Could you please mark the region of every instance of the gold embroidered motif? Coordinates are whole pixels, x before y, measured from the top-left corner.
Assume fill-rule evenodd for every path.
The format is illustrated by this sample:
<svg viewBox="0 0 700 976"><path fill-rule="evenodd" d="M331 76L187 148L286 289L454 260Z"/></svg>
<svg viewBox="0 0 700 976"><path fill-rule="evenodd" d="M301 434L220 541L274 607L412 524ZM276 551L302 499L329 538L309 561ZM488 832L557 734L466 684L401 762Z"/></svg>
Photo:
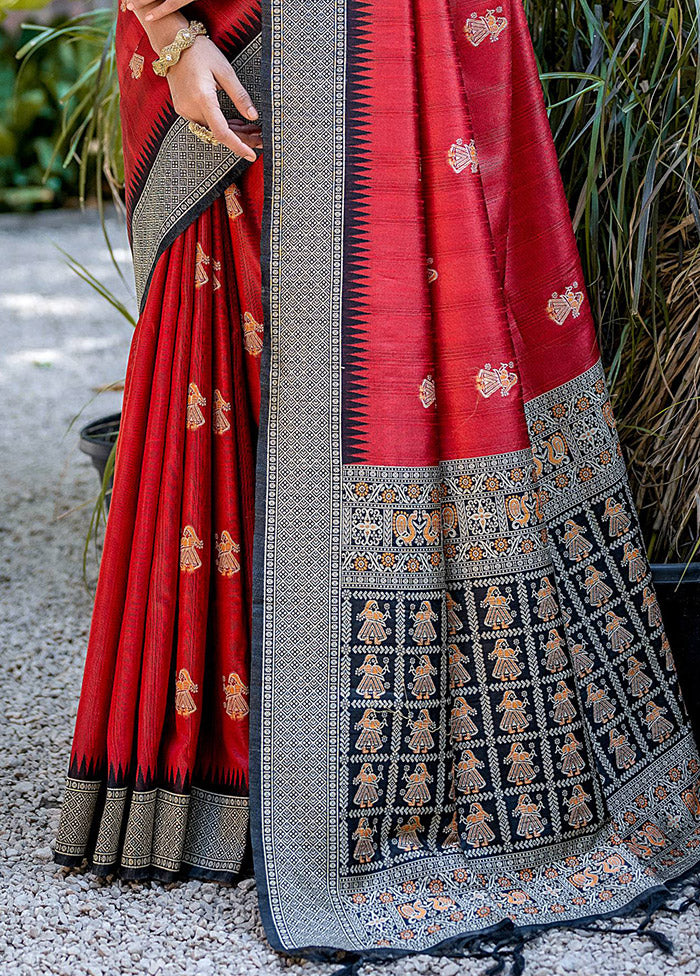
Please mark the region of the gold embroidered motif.
<svg viewBox="0 0 700 976"><path fill-rule="evenodd" d="M192 382L189 384L186 417L186 426L188 430L193 430L205 425L205 417L200 408L206 406L207 400L200 392L196 384Z"/></svg>
<svg viewBox="0 0 700 976"><path fill-rule="evenodd" d="M263 325L257 322L250 312L246 311L244 315L243 324L244 349L253 356L259 356L263 347L263 342L261 336L263 332Z"/></svg>
<svg viewBox="0 0 700 976"><path fill-rule="evenodd" d="M418 836L418 831L423 831L425 829L421 823L419 816L414 814L409 819L406 823L400 823L396 830L397 844L400 849L406 851L410 851L418 849L422 846Z"/></svg>
<svg viewBox="0 0 700 976"><path fill-rule="evenodd" d="M516 831L519 836L529 839L540 836L544 829L545 822L540 814L541 804L533 802L528 794L523 794L519 797L514 812L520 817Z"/></svg>
<svg viewBox="0 0 700 976"><path fill-rule="evenodd" d="M186 525L182 533L180 548L180 570L186 572L194 572L203 565L197 551L203 549L205 543L198 538L197 534L193 526Z"/></svg>
<svg viewBox="0 0 700 976"><path fill-rule="evenodd" d="M572 795L565 800L569 810L567 818L571 826L576 829L584 826L594 818L587 801L591 800L591 796L585 792L582 785L578 784L573 789Z"/></svg>
<svg viewBox="0 0 700 976"><path fill-rule="evenodd" d="M500 367L492 367L491 363L487 363L479 371L476 378L476 386L480 393L487 399L499 390L502 397L508 396L511 390L518 381L517 375L509 370L513 369L514 362L500 363Z"/></svg>
<svg viewBox="0 0 700 976"><path fill-rule="evenodd" d="M378 802L379 798L379 792L377 785L379 781L379 776L374 772L370 763L364 762L359 772L353 779L353 784L358 786L354 796L354 803L361 808L369 808Z"/></svg>
<svg viewBox="0 0 700 976"><path fill-rule="evenodd" d="M231 719L238 720L244 718L249 711L249 707L245 697L249 690L236 671L229 672L228 679L224 674L222 677L224 696L224 709L226 713Z"/></svg>
<svg viewBox="0 0 700 976"><path fill-rule="evenodd" d="M420 400L424 408L428 408L436 402L436 391L435 382L431 374L428 374L422 381L419 387L418 394Z"/></svg>
<svg viewBox="0 0 700 976"><path fill-rule="evenodd" d="M584 295L583 291L575 291L578 287L578 282L574 281L571 285L567 286L563 294L553 293L547 304L547 314L554 322L560 325L563 324L570 315L574 318L578 318L584 299Z"/></svg>
<svg viewBox="0 0 700 976"><path fill-rule="evenodd" d="M211 259L205 252L200 242L197 241L195 257L195 288L198 289L205 285L210 280L206 268L211 263Z"/></svg>
<svg viewBox="0 0 700 976"><path fill-rule="evenodd" d="M488 9L484 15L478 15L474 11L464 25L463 29L466 37L473 46L477 47L488 38L492 43L498 41L500 35L508 24L507 18L494 15L502 13L502 6L491 9Z"/></svg>
<svg viewBox="0 0 700 976"><path fill-rule="evenodd" d="M363 609L357 615L357 619L363 621L357 636L358 640L367 645L379 645L387 640L389 628L385 626L385 621L388 615L380 610L377 601L373 599L367 601Z"/></svg>
<svg viewBox="0 0 700 976"><path fill-rule="evenodd" d="M144 56L134 52L129 63L129 67L131 71L132 79L136 80L140 77L143 71L145 60Z"/></svg>
<svg viewBox="0 0 700 976"><path fill-rule="evenodd" d="M352 838L357 840L353 854L354 858L361 863L368 863L374 856L376 850L376 846L373 842L374 828L370 825L369 821L366 817L362 817L359 821L357 828L352 834Z"/></svg>
<svg viewBox="0 0 700 976"><path fill-rule="evenodd" d="M438 273L434 266L434 260L432 257L428 257L427 262L428 267L427 272L428 283L430 284L434 282L438 277Z"/></svg>
<svg viewBox="0 0 700 976"><path fill-rule="evenodd" d="M231 425L225 414L231 411L231 403L226 401L221 392L215 388L213 396L213 420L212 425L214 434L222 434L230 429Z"/></svg>
<svg viewBox="0 0 700 976"><path fill-rule="evenodd" d="M230 577L240 571L240 564L233 553L240 553L240 545L235 541L227 530L222 530L220 537L215 534L216 560L216 566L219 573L225 576Z"/></svg>
<svg viewBox="0 0 700 976"><path fill-rule="evenodd" d="M194 683L187 669L181 667L176 681L175 704L176 711L181 715L187 717L196 711L197 707L193 697L198 691L198 685Z"/></svg>
<svg viewBox="0 0 700 976"><path fill-rule="evenodd" d="M381 731L384 725L384 718L380 720L377 716L375 709L369 708L364 710L362 717L355 725L356 730L361 729L361 731L356 744L356 748L363 753L369 753L373 754L379 751L384 740Z"/></svg>
<svg viewBox="0 0 700 976"><path fill-rule="evenodd" d="M386 683L383 677L388 668L380 665L374 653L367 653L362 664L355 669L355 673L363 675L356 688L357 694L367 699L378 699L385 695Z"/></svg>
<svg viewBox="0 0 700 976"><path fill-rule="evenodd" d="M477 173L479 168L477 152L474 140L466 142L460 137L451 146L447 154L448 163L455 173L459 174L463 172L470 165L472 173Z"/></svg>
<svg viewBox="0 0 700 976"><path fill-rule="evenodd" d="M212 269L212 286L214 292L221 288L221 282L218 278L216 273L221 270L221 262L211 258L204 250L200 242L197 241L195 257L195 288L198 289L202 287L210 281L209 275L206 269L211 265Z"/></svg>
<svg viewBox="0 0 700 976"><path fill-rule="evenodd" d="M471 804L469 813L466 819L467 829L465 839L468 844L474 847L485 847L495 839L495 834L488 825L488 822L492 821L493 817L484 810L481 804L476 802Z"/></svg>
<svg viewBox="0 0 700 976"><path fill-rule="evenodd" d="M236 184L231 184L224 192L226 207L228 215L231 220L235 220L243 214L243 208L241 204L241 192Z"/></svg>
<svg viewBox="0 0 700 976"><path fill-rule="evenodd" d="M421 807L431 802L431 794L427 784L433 782L433 777L429 773L425 763L419 762L411 773L405 771L404 778L408 785L401 791L406 805L412 807Z"/></svg>

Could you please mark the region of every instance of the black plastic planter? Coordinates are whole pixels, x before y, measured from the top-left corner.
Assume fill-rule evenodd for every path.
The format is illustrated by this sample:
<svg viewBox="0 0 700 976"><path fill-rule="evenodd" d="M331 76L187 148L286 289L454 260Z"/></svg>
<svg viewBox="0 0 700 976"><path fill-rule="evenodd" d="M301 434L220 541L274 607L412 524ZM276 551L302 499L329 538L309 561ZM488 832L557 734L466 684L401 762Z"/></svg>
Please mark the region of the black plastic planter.
<svg viewBox="0 0 700 976"><path fill-rule="evenodd" d="M118 433L121 416L120 412L96 420L86 425L81 429L79 445L80 450L91 458L92 462L98 473L101 484L102 483L107 462ZM108 482L105 497L105 506L108 511L111 498L112 480L111 477Z"/></svg>
<svg viewBox="0 0 700 976"><path fill-rule="evenodd" d="M687 564L652 564L652 572L666 629L678 671L679 679L697 739L700 745L700 611L700 562ZM117 413L96 420L83 427L80 433L80 449L90 457L102 482L107 461L118 433L121 414ZM110 478L105 501L108 509L111 495L111 482Z"/></svg>
<svg viewBox="0 0 700 976"><path fill-rule="evenodd" d="M684 699L692 721L696 739L700 745L700 561L687 564L652 564L652 573L665 627L673 654Z"/></svg>

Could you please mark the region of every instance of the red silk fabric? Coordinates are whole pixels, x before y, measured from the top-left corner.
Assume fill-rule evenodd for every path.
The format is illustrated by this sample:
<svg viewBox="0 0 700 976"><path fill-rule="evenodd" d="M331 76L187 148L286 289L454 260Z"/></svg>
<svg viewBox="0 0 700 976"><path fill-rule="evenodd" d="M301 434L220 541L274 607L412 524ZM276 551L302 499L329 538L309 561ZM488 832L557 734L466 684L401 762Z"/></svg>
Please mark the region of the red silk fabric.
<svg viewBox="0 0 700 976"><path fill-rule="evenodd" d="M529 445L522 403L573 378L595 363L599 354L588 302L561 325L546 316L548 299L583 277L521 3L509 4L506 29L474 45L463 29L472 16L473 0L451 0L450 4L415 0L395 5L396 16L367 16L362 22L362 45L372 52L355 83L362 96L362 133L348 154L363 179L356 205L362 214L357 261L362 265L353 299L360 352L355 381L358 393L353 416L357 463L411 465L436 463L438 459L484 456ZM511 363L519 380L509 396L483 398L473 379L486 364ZM406 417L415 415L416 391L429 370L435 373L440 410L433 406L406 437ZM479 156L457 175L446 159L447 147L473 144ZM435 279L427 283L426 266Z"/></svg>
<svg viewBox="0 0 700 976"><path fill-rule="evenodd" d="M83 778L106 772L110 783L136 782L141 790L156 783L181 788L193 782L246 790L248 769L248 717L225 710L228 677L234 672L248 691L251 561L254 491L254 454L259 408L259 348L243 332L243 320L261 322L259 250L262 162L249 168L237 189L216 200L161 257L130 348L112 494L71 759L71 774ZM234 542L229 558L221 562L220 549L224 531ZM193 559L198 572L186 571L188 558Z"/></svg>

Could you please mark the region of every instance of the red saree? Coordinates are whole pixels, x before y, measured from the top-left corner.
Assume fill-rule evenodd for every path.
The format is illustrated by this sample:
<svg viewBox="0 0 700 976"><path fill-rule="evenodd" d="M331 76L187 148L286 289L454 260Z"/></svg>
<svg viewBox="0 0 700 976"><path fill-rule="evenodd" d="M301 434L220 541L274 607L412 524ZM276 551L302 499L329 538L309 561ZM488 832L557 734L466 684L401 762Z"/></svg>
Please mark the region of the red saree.
<svg viewBox="0 0 700 976"><path fill-rule="evenodd" d="M583 925L660 904L700 862L700 761L687 720L631 497L521 1L503 0L497 8L467 0L264 0L261 24L254 3L195 4L262 110L265 171L196 141L172 112L164 85L141 71L147 45L133 19L120 13L120 56L131 234L142 311L130 358L117 468L56 859L134 875L234 877L241 862L250 800L250 832L263 921L272 945L288 951L355 953L358 960L414 952L478 951L482 939L513 944L552 924Z"/></svg>

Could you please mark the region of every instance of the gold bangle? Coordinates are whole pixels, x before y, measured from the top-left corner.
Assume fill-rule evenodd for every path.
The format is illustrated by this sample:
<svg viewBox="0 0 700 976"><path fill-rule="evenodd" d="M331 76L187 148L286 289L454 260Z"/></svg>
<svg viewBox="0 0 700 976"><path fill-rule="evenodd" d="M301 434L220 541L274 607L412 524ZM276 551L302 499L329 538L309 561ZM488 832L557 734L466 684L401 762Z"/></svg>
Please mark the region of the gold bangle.
<svg viewBox="0 0 700 976"><path fill-rule="evenodd" d="M214 136L210 129L191 120L188 124L189 131L202 141L210 145L215 146L221 144Z"/></svg>
<svg viewBox="0 0 700 976"><path fill-rule="evenodd" d="M178 30L173 41L162 49L158 58L152 62L153 71L159 76L164 77L169 69L179 61L182 52L192 46L197 36L208 36L205 26L201 22L191 21L188 26Z"/></svg>

